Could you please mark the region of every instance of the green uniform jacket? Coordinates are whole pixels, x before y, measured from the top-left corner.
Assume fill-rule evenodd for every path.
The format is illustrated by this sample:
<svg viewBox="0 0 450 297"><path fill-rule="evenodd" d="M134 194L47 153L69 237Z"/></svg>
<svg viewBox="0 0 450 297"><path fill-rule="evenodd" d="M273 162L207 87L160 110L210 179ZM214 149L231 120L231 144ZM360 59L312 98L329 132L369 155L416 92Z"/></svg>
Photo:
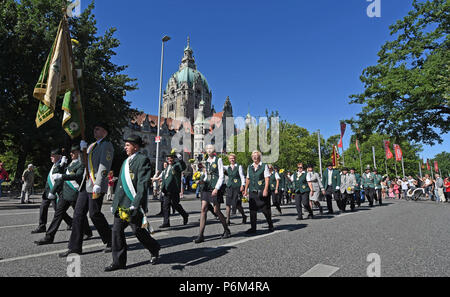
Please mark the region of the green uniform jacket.
<svg viewBox="0 0 450 297"><path fill-rule="evenodd" d="M146 213L148 210L148 182L151 176L151 171L150 160L142 153L138 152L135 156L130 162L129 167L130 171L130 175L136 194L133 202L129 199L125 192L123 188L122 175L123 165L120 172L118 182L115 193L114 198L112 205L112 210L115 214L119 206L124 208L128 208L133 205L138 210L140 206Z"/></svg>
<svg viewBox="0 0 450 297"><path fill-rule="evenodd" d="M230 165L226 171L228 178L227 187L240 188L242 184L241 179L239 172L239 168L242 166L238 164L235 164L234 169L232 170Z"/></svg>
<svg viewBox="0 0 450 297"><path fill-rule="evenodd" d="M293 180L294 190L295 193L303 193L310 192L310 189L308 184L306 180L307 173L306 172L302 172L302 173L299 177L298 172L295 172L293 176Z"/></svg>
<svg viewBox="0 0 450 297"><path fill-rule="evenodd" d="M287 191L286 180L285 174L283 173L284 174L279 174L280 178L279 185L280 190L283 191Z"/></svg>
<svg viewBox="0 0 450 297"><path fill-rule="evenodd" d="M161 187L162 191L164 194L171 193L180 193L181 191L181 174L187 167L184 161L182 160L178 160L174 162L169 171L170 164L164 171L162 177L162 183ZM169 170L167 177L166 176L167 170Z"/></svg>
<svg viewBox="0 0 450 297"><path fill-rule="evenodd" d="M85 165L80 161L70 163L67 169L69 172L69 174L63 173L62 178L55 181L55 185L51 193L54 194L62 190L62 198L67 201L71 202L77 200L79 189L73 189L71 185L70 185L65 181L76 181L80 186L82 182L85 169Z"/></svg>
<svg viewBox="0 0 450 297"><path fill-rule="evenodd" d="M374 178L375 189L381 189L381 185L382 177L380 174L376 174Z"/></svg>
<svg viewBox="0 0 450 297"><path fill-rule="evenodd" d="M50 175L61 173L59 174L63 174L65 171L66 166L61 166L59 161L56 166L52 167L54 169L49 171L51 171ZM58 184L56 180L53 189L55 190L51 192L53 193L51 194L60 194L62 190L62 186L58 186L60 187L58 189L57 186ZM48 197L48 195L50 192L50 187L47 180L44 191L45 195L45 197Z"/></svg>
<svg viewBox="0 0 450 297"><path fill-rule="evenodd" d="M375 188L375 182L374 184L375 176L373 173L370 173L370 177L368 177L366 173L363 173L361 180L361 185L364 189L367 188Z"/></svg>
<svg viewBox="0 0 450 297"><path fill-rule="evenodd" d="M275 172L272 172L272 173L269 180L269 190L272 192L276 192L274 191L278 190L276 186L277 185L277 181Z"/></svg>
<svg viewBox="0 0 450 297"><path fill-rule="evenodd" d="M356 187L355 185L355 191L361 190L361 175L357 173L355 173L355 177L357 185Z"/></svg>
<svg viewBox="0 0 450 297"><path fill-rule="evenodd" d="M340 174L338 170L333 169L332 172L332 187L333 191L337 191L336 187L340 187L341 181ZM322 179L322 183L324 187L324 189L327 189L328 185L328 168L323 171Z"/></svg>
<svg viewBox="0 0 450 297"><path fill-rule="evenodd" d="M250 192L255 191L263 191L265 188L265 179L264 175L266 164L261 162L259 165L258 169L255 171L253 166L251 165L248 166L247 170L249 178L249 185L248 189Z"/></svg>

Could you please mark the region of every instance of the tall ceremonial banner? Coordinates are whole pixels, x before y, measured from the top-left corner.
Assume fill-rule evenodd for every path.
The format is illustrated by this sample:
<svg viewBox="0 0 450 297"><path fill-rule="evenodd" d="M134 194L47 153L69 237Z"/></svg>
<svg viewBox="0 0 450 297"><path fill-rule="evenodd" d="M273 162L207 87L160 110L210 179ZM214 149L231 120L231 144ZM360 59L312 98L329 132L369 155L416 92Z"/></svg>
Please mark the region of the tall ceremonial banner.
<svg viewBox="0 0 450 297"><path fill-rule="evenodd" d="M83 119L83 114L81 102L81 99L79 95L76 91L70 91L65 94L62 106L64 113L62 124L63 128L69 136L73 139L80 136L84 124Z"/></svg>
<svg viewBox="0 0 450 297"><path fill-rule="evenodd" d="M340 156L339 156L337 147L334 144L333 148L332 159L332 163L334 168L338 168L339 166L339 162Z"/></svg>
<svg viewBox="0 0 450 297"><path fill-rule="evenodd" d="M436 161L434 161L434 169L436 173L439 173L438 162Z"/></svg>
<svg viewBox="0 0 450 297"><path fill-rule="evenodd" d="M338 145L338 147L343 149L343 138L346 128L346 124L343 122L340 123L341 131L341 136L340 141Z"/></svg>
<svg viewBox="0 0 450 297"><path fill-rule="evenodd" d="M427 164L427 170L430 171L431 169L429 164L429 160L427 158L426 166Z"/></svg>
<svg viewBox="0 0 450 297"><path fill-rule="evenodd" d="M394 144L394 149L396 161L401 161L402 159L402 151L399 145L398 144Z"/></svg>
<svg viewBox="0 0 450 297"><path fill-rule="evenodd" d="M68 28L66 24L66 19L64 18L59 25L57 35L45 65L42 71L33 93L33 96L40 101L35 121L38 128L53 117L56 104L57 96L65 94L66 92L74 90L74 79L72 69L71 50L67 41L69 37Z"/></svg>
<svg viewBox="0 0 450 297"><path fill-rule="evenodd" d="M386 159L390 159L394 157L393 156L392 152L391 152L389 147L390 145L390 141L386 140L384 140L384 144L386 156Z"/></svg>

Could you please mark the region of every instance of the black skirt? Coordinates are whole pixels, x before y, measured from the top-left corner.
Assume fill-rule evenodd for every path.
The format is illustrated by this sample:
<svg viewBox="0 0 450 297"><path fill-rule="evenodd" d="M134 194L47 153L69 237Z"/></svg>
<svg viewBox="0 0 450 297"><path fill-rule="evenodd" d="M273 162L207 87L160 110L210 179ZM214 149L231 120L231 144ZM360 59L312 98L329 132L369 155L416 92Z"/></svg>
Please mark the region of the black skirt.
<svg viewBox="0 0 450 297"><path fill-rule="evenodd" d="M223 197L223 193L220 192L220 190L216 196L212 196L212 192L207 191L203 191L201 194L201 200L204 201L205 201L214 205L223 203L224 202Z"/></svg>
<svg viewBox="0 0 450 297"><path fill-rule="evenodd" d="M250 192L249 195L249 207L250 211L262 211L266 209L271 207L270 201L270 197L269 196L265 197L263 197L263 191L260 191L256 192Z"/></svg>

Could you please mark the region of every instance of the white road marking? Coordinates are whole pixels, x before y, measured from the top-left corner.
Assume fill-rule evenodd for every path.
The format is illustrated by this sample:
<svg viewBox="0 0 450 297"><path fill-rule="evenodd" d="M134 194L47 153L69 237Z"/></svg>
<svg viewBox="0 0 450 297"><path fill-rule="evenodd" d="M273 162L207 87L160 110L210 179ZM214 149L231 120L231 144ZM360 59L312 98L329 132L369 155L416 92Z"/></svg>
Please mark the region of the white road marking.
<svg viewBox="0 0 450 297"><path fill-rule="evenodd" d="M329 277L339 270L341 268L323 264L317 264L302 275L300 276L303 277Z"/></svg>
<svg viewBox="0 0 450 297"><path fill-rule="evenodd" d="M66 249L62 249L64 250L59 250L47 252L36 254L34 254L23 256L11 258L0 260L0 264L3 263L11 262L16 261L27 259L40 257L50 255L62 253L68 250ZM89 249L91 248L102 247L106 245L103 243L97 243L99 244L95 244L87 245L83 246L83 250ZM166 235L168 235L168 233L162 232L158 232L151 236L156 237L160 237ZM138 238L134 238L130 239L127 239L127 244L131 243L138 242Z"/></svg>
<svg viewBox="0 0 450 297"><path fill-rule="evenodd" d="M262 238L280 233L287 231L288 230L279 230L273 232L256 236L252 237L250 237L240 240L228 243L215 247L207 249L206 248L206 252L212 252L217 251L217 249L235 246L246 242L256 240Z"/></svg>
<svg viewBox="0 0 450 297"><path fill-rule="evenodd" d="M0 227L0 229L14 228L27 227L33 226L37 226L39 224L28 224L24 225L20 225L4 226Z"/></svg>

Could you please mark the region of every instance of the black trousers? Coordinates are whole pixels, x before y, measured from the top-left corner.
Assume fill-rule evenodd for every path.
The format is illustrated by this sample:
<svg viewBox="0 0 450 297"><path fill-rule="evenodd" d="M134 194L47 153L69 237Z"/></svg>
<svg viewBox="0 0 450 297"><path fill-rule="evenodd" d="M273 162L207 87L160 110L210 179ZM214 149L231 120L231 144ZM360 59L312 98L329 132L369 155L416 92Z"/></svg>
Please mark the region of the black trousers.
<svg viewBox="0 0 450 297"><path fill-rule="evenodd" d="M270 197L263 197L262 192L263 191L259 191L257 192L250 192L249 195L249 204L250 216L251 228L255 230L256 230L257 218L257 212L260 211L263 213L266 219L269 226L269 227L273 227L273 223L272 221L271 214Z"/></svg>
<svg viewBox="0 0 450 297"><path fill-rule="evenodd" d="M329 212L332 213L333 213L332 200L333 202L333 194L336 201L338 201L340 198L340 193L339 189L338 191L333 190L332 186L328 186L326 189L326 194L325 194L327 202L327 207ZM339 208L339 205L338 206Z"/></svg>
<svg viewBox="0 0 450 297"><path fill-rule="evenodd" d="M49 227L46 232L45 239L49 239L54 240L55 235L57 232L63 219L64 213L65 215L70 206L71 207L75 210L76 201L70 201L70 202L60 198L57 204L57 208L52 221ZM90 228L87 217L85 215L83 222L84 228L83 228L85 236L86 235L92 236L92 231Z"/></svg>
<svg viewBox="0 0 450 297"><path fill-rule="evenodd" d="M47 198L47 192L44 191L43 195L42 196L42 201L40 206L39 227L40 228L45 228L47 223L48 215L48 210L51 203L55 211L57 210L57 204L56 199L51 200ZM72 218L66 213L64 213L62 217L62 218L66 223L68 226L72 226Z"/></svg>
<svg viewBox="0 0 450 297"><path fill-rule="evenodd" d="M341 205L340 209L345 212L348 200L349 202L350 200L350 207L352 211L355 209L355 203L354 196L353 194L349 194L346 192L342 193L341 194L340 201L340 205Z"/></svg>
<svg viewBox="0 0 450 297"><path fill-rule="evenodd" d="M163 212L164 219L163 224L171 225L170 224L170 219L169 221L170 215L170 205L174 209L179 212L182 217L186 217L188 215L187 214L182 206L181 207L180 201L180 197L179 193L171 193L169 192L164 195Z"/></svg>
<svg viewBox="0 0 450 297"><path fill-rule="evenodd" d="M84 227L87 213L89 210L89 217L97 230L104 244L106 244L109 248L111 245L111 228L101 210L105 193L103 193L96 199L92 199L92 193L88 193L83 189L78 196L75 208L71 234L68 247L70 251L82 252L83 235L85 232Z"/></svg>
<svg viewBox="0 0 450 297"><path fill-rule="evenodd" d="M303 216L302 206L307 210L310 215L313 215L313 211L312 210L309 201L310 203L309 195L311 194L308 192L304 192L306 193L296 193L295 196L295 201L298 217L298 218L302 218Z"/></svg>
<svg viewBox="0 0 450 297"><path fill-rule="evenodd" d="M272 193L271 191L272 205L273 206L275 206L278 211L281 212L281 206L280 208L281 202L281 197L280 193L276 194L275 194L274 190Z"/></svg>
<svg viewBox="0 0 450 297"><path fill-rule="evenodd" d="M369 206L373 206L373 202L375 194L375 189L373 188L366 188L364 189L365 193L365 196L369 202Z"/></svg>
<svg viewBox="0 0 450 297"><path fill-rule="evenodd" d="M125 235L124 231L128 225L131 227L133 233L139 241L152 255L156 255L160 251L160 246L158 242L151 236L147 229L141 227L142 225L143 214L141 212L137 212L137 214L131 218L130 222L126 222L119 218L117 212L114 217L114 222L112 230L112 250L113 264L125 266L127 261L127 247Z"/></svg>
<svg viewBox="0 0 450 297"><path fill-rule="evenodd" d="M360 190L355 190L354 195L354 197L355 201L358 206L358 208L361 204L361 195Z"/></svg>
<svg viewBox="0 0 450 297"><path fill-rule="evenodd" d="M381 189L377 189L376 192L378 200L377 198L377 200L379 203L379 205L382 205L382 193Z"/></svg>

